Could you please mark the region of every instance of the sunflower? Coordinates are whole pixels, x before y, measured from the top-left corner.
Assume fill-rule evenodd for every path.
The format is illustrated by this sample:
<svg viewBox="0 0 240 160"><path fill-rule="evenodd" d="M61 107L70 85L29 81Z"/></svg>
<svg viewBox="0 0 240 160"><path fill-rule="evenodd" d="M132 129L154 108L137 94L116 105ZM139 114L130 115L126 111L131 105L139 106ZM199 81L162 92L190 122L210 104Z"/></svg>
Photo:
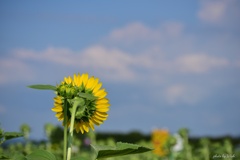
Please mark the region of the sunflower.
<svg viewBox="0 0 240 160"><path fill-rule="evenodd" d="M165 156L167 154L167 150L166 150L165 146L169 137L169 133L168 130L162 129L157 129L153 131L152 134L152 142L154 146L155 149L153 151L156 155L163 156Z"/></svg>
<svg viewBox="0 0 240 160"><path fill-rule="evenodd" d="M64 77L64 79L57 87L56 94L58 94L54 98L54 106L52 109L52 111L56 112L56 116L60 122L64 120L64 107L67 107L67 119L70 120L71 118L71 103L68 102L76 97L80 97L84 100L84 110L80 109L76 111L74 127L77 132L81 131L81 133L88 132L90 127L94 131L94 125L99 125L103 123L107 119L108 115L107 113L110 105L109 101L106 97L107 93L104 89L101 88L102 84L99 79L94 77L90 77L87 73L80 75L78 72L77 76L75 73L73 77ZM92 101L86 98L81 96L81 92L82 93L88 94L95 97Z"/></svg>

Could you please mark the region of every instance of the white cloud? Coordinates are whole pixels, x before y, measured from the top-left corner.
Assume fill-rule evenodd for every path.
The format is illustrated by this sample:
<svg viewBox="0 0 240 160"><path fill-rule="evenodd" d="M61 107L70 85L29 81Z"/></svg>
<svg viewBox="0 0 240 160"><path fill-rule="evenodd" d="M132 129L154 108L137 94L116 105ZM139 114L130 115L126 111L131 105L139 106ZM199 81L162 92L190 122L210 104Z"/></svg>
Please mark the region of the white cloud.
<svg viewBox="0 0 240 160"><path fill-rule="evenodd" d="M181 23L177 22L166 22L164 25L163 23L162 32L168 35L169 36L175 37L180 35L181 34L182 34L184 27L185 26Z"/></svg>
<svg viewBox="0 0 240 160"><path fill-rule="evenodd" d="M166 89L165 93L167 101L172 104L176 103L179 99L181 99L183 94L186 90L186 88L182 85L175 85L173 86L172 86Z"/></svg>
<svg viewBox="0 0 240 160"><path fill-rule="evenodd" d="M190 54L188 55L184 55L180 57L175 60L175 65L176 69L178 69L183 72L198 73L203 73L218 67L224 67L228 65L228 60L224 58L209 56L206 54Z"/></svg>
<svg viewBox="0 0 240 160"><path fill-rule="evenodd" d="M109 43L113 46L121 46L121 44L128 44L127 49L123 47L123 50L127 50L130 48L140 48L137 53L132 56L128 57L131 63L135 63L137 67L151 69L161 71L167 71L171 73L181 72L188 73L205 73L214 69L228 66L228 60L225 58L220 58L217 56L212 56L208 53L197 53L191 49L194 45L191 38L184 34L184 25L181 23L172 21L164 23L160 26L155 28L150 28L139 22L131 23L121 28L113 30L105 40L103 48L105 43L109 44ZM118 47L118 51L122 49L121 47ZM131 53L126 53L123 54L131 55ZM167 58L172 56L174 58ZM188 52L190 54L185 54Z"/></svg>
<svg viewBox="0 0 240 160"><path fill-rule="evenodd" d="M128 24L124 27L117 29L113 30L110 34L108 38L111 40L109 41L113 40L118 42L120 41L125 43L129 43L134 42L141 40L145 40L146 41L150 39L155 39L159 37L160 35L159 31L157 30L153 30L150 28L141 23L137 22L136 22Z"/></svg>
<svg viewBox="0 0 240 160"><path fill-rule="evenodd" d="M141 73L142 71L150 77L155 77L152 79L159 79L157 72L160 72L162 75L166 73L170 74L179 73L186 73L193 74L205 73L210 71L214 69L225 67L228 65L228 60L223 58L216 57L205 54L184 54L177 56L173 59L169 59L165 57L160 50L152 48L148 48L149 52L147 50L141 53L136 54L132 54L116 48L108 48L102 45L93 45L81 51L73 51L69 49L63 48L49 48L43 51L39 52L34 51L25 49L15 50L13 60L8 62L2 63L3 64L9 63L10 64L18 65L19 67L15 66L11 68L17 68L19 73L23 72L24 73L30 72L28 68L27 68L29 60L33 61L38 61L45 64L48 62L61 68L67 67L91 69L93 71L97 71L103 77L110 80L119 81L131 81L137 79L142 79L143 74ZM8 70L12 70L9 67ZM5 75L9 75L6 72Z"/></svg>
<svg viewBox="0 0 240 160"><path fill-rule="evenodd" d="M63 48L49 48L41 52L34 51L25 49L15 50L15 54L14 56L20 59L25 60L33 60L42 62L46 63L47 62L60 66L65 67L86 68L96 70L101 70L102 76L105 76L106 78L115 79L115 80L121 78L121 80L130 80L134 78L134 73L129 65L135 64L134 61L135 61L131 55L122 51L115 49L109 49L102 46L96 46L92 46L81 51L73 51L69 49Z"/></svg>
<svg viewBox="0 0 240 160"><path fill-rule="evenodd" d="M78 51L74 51L68 48L58 48L50 47L42 51L38 51L26 49L19 49L15 50L5 63L14 64L14 67L7 67L7 71L17 67L18 74L25 78L30 75L31 70L36 73L36 80L39 73L43 69L38 66L43 66L47 65L49 68L44 70L44 74L51 75L51 68L57 68L58 73L64 70L68 73L79 69L83 70L91 71L107 81L116 82L123 81L131 83L142 83L148 82L148 86L152 87L165 85L168 86L165 90L160 92L169 104L184 103L192 104L199 101L204 97L203 90L199 89L195 84L190 83L187 86L185 82L179 82L177 77L182 75L190 77L199 74L203 75L209 72L213 72L218 69L222 69L229 66L229 60L223 56L220 57L216 54L206 52L196 52L195 49L190 49L194 43L188 43L188 38L184 32L184 25L177 22L168 22L156 28L151 28L139 23L132 23L112 31L107 37L104 42L90 46ZM9 78L18 81L10 76L8 72L1 72L1 77L5 77L7 82ZM138 52L131 52L131 48L143 47L141 44L144 44L143 50L139 49ZM124 48L119 47L118 44L125 44L129 44ZM108 43L105 41L113 42L115 43ZM132 46L133 43L138 44ZM188 52L185 51L186 47Z"/></svg>
<svg viewBox="0 0 240 160"><path fill-rule="evenodd" d="M218 24L222 22L229 22L229 19L234 20L234 21L239 19L239 9L237 6L239 5L237 0L212 0L210 1L206 0L202 0L201 3L201 7L198 13L198 17L202 20L206 22L214 23Z"/></svg>
<svg viewBox="0 0 240 160"><path fill-rule="evenodd" d="M223 17L226 11L226 5L227 1L225 0L215 0L213 1L202 1L202 7L200 11L198 13L199 18L205 21L210 22L216 22L220 21Z"/></svg>
<svg viewBox="0 0 240 160"><path fill-rule="evenodd" d="M195 86L191 86L182 84L172 84L164 90L164 95L166 100L170 105L174 105L180 103L192 104L196 103L202 99L204 97L203 90Z"/></svg>
<svg viewBox="0 0 240 160"><path fill-rule="evenodd" d="M127 45L140 44L144 46L153 44L158 43L162 41L166 41L166 39L171 39L181 35L182 31L183 33L184 26L182 23L178 22L171 21L163 24L154 28L149 27L142 23L138 22L131 23L126 25L123 27L118 28L110 32L110 34L106 37L104 38L105 42L116 45Z"/></svg>
<svg viewBox="0 0 240 160"><path fill-rule="evenodd" d="M37 60L40 61L51 62L63 65L74 65L75 61L78 59L78 55L77 55L72 51L70 49L64 48L56 48L50 47L43 51L40 51L42 52L26 49L18 49L14 51L14 55L16 58L23 59Z"/></svg>
<svg viewBox="0 0 240 160"><path fill-rule="evenodd" d="M34 76L34 73L30 66L25 63L17 59L13 58L7 58L3 59L0 59L0 84L2 84L14 82L23 81L27 81L31 80Z"/></svg>
<svg viewBox="0 0 240 160"><path fill-rule="evenodd" d="M130 80L134 78L135 74L130 66L132 64L134 64L134 60L132 56L131 55L119 50L115 49L108 49L102 46L93 46L83 51L83 53L81 57L82 61L81 64L85 67L90 67L94 69L99 69L103 71L108 78L114 78L115 80L120 78L122 80Z"/></svg>

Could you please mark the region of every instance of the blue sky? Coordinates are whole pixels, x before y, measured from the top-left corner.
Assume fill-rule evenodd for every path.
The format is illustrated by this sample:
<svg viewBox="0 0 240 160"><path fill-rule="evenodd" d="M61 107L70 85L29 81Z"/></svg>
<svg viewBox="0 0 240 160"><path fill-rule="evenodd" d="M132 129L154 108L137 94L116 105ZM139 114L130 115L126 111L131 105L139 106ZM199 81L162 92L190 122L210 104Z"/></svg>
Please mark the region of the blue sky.
<svg viewBox="0 0 240 160"><path fill-rule="evenodd" d="M52 111L54 92L33 90L25 86L38 83L55 85L61 81L64 76L87 72L91 75L99 77L107 91L111 106L108 120L101 126L97 127L97 131L108 131L125 132L136 130L149 134L154 128L166 128L174 134L179 128L186 127L190 129L190 134L194 136L217 136L228 135L239 136L240 108L240 40L240 2L236 0L229 0L169 1L95 1L91 2L85 1L58 2L54 1L13 1L1 0L0 5L0 117L1 126L7 131L18 131L21 124L28 123L32 129L31 138L39 139L44 137L43 127L45 123L59 124Z"/></svg>

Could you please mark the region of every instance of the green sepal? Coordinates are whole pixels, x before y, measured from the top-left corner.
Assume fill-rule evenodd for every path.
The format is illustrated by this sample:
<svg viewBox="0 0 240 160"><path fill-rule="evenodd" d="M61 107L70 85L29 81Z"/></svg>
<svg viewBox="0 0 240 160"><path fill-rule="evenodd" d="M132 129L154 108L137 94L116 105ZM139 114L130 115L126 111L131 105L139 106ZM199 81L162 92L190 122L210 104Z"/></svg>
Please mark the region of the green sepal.
<svg viewBox="0 0 240 160"><path fill-rule="evenodd" d="M99 159L112 157L128 155L133 154L135 154L147 152L153 150L150 148L144 147L139 145L127 143L117 142L115 147L109 146L91 145L95 152L96 156L95 160L96 159Z"/></svg>
<svg viewBox="0 0 240 160"><path fill-rule="evenodd" d="M77 107L75 115L76 118L80 118L84 115L85 107L86 109L85 100L83 98L75 97L74 99L70 100L67 101L70 103L72 107L70 108L69 109L72 114L72 109L75 107Z"/></svg>
<svg viewBox="0 0 240 160"><path fill-rule="evenodd" d="M76 111L75 117L80 119L81 118L83 117L86 106L84 105L85 106L78 107L78 109Z"/></svg>
<svg viewBox="0 0 240 160"><path fill-rule="evenodd" d="M88 100L92 101L98 98L92 95L93 94L79 92L78 95L79 97L86 98Z"/></svg>
<svg viewBox="0 0 240 160"><path fill-rule="evenodd" d="M54 155L51 153L45 150L39 149L40 150L36 150L30 154L26 156L27 160L57 160L55 156L56 155Z"/></svg>
<svg viewBox="0 0 240 160"><path fill-rule="evenodd" d="M26 86L33 89L46 90L51 90L56 91L57 88L55 86L49 85L35 84L37 85L32 85Z"/></svg>

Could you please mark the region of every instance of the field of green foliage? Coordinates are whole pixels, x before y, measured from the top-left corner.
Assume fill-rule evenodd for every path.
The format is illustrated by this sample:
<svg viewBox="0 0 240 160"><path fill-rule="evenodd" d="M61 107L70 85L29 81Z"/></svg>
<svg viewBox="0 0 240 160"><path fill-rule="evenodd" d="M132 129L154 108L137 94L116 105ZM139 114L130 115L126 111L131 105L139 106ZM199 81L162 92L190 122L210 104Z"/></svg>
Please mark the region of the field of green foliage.
<svg viewBox="0 0 240 160"><path fill-rule="evenodd" d="M106 158L110 160L126 160L124 159L133 160L199 160L222 159L227 160L240 159L240 138L223 137L219 138L209 138L205 137L199 138L193 138L188 136L189 132L188 130L183 128L179 130L177 134L171 134L165 130L158 130L152 131L152 133L148 135L142 134L138 131L122 134L124 133L101 133L91 132L84 134L75 134L73 142L72 157L82 157L80 158L71 158L77 160L93 159L94 154L90 144L114 146L117 141L133 143L154 149L151 151L139 154L129 155L111 158ZM20 128L19 136L23 136L24 137L14 138L7 132L1 131L1 136L0 159L6 159L10 158L14 159L14 156L19 155L27 155L38 149L46 150L54 154L57 159L62 160L63 154L63 128L60 126L55 126L51 124L46 124L44 127L46 138L46 140L38 141L30 140L29 137L31 130L27 124L23 124Z"/></svg>

